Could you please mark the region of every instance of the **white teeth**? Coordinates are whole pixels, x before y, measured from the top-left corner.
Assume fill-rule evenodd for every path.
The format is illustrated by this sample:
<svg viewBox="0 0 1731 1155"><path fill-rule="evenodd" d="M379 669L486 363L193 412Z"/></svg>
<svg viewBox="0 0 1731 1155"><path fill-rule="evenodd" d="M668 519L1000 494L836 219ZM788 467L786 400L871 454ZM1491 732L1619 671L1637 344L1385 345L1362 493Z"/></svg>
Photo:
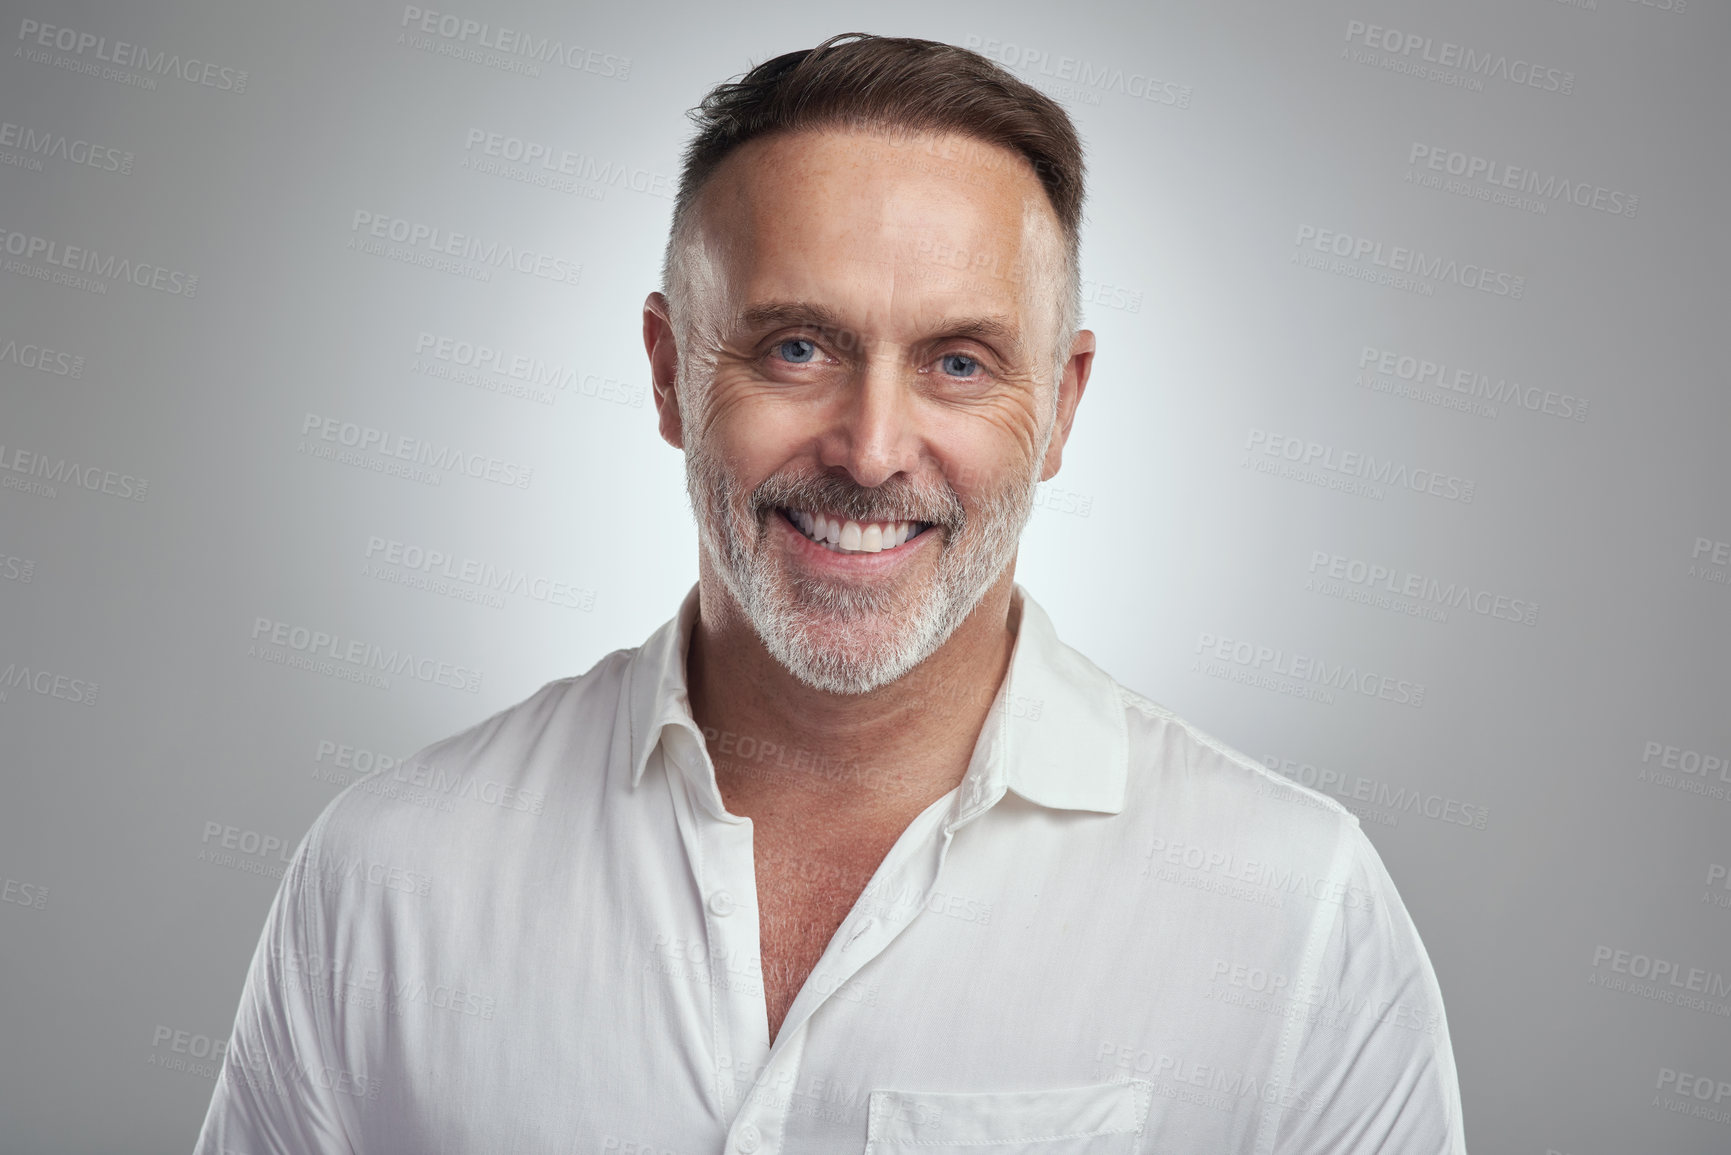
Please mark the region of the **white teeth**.
<svg viewBox="0 0 1731 1155"><path fill-rule="evenodd" d="M808 537L835 552L872 553L898 548L916 533L917 523L910 521L876 522L861 523L803 510L788 510L794 521Z"/></svg>

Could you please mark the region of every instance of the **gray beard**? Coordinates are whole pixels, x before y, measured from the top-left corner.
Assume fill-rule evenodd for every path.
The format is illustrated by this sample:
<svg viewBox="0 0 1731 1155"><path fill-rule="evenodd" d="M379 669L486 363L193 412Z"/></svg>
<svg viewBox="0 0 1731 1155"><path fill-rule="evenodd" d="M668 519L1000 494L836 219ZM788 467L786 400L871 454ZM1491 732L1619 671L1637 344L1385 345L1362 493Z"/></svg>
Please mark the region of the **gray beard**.
<svg viewBox="0 0 1731 1155"><path fill-rule="evenodd" d="M907 484L865 489L833 476L771 477L749 495L740 494L725 466L702 444L686 444L686 482L704 552L770 653L797 679L812 688L836 694L865 694L900 679L937 651L976 607L1012 561L1032 507L1043 451L1035 455L1028 475L991 494L973 517L968 516L953 488ZM827 510L855 520L920 520L946 536L931 580L912 588L823 582L784 567L782 556L768 546L769 521L781 507Z"/></svg>

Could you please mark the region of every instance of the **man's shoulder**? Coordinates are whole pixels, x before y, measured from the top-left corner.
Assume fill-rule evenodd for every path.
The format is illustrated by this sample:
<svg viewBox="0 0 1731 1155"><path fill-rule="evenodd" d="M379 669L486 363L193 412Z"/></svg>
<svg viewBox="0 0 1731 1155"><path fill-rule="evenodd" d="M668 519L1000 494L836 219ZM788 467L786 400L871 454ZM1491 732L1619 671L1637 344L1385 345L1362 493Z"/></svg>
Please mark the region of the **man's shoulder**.
<svg viewBox="0 0 1731 1155"><path fill-rule="evenodd" d="M571 743L596 747L604 754L611 736L619 700L624 691L625 672L636 649L619 649L600 658L587 672L549 681L533 693L462 730L425 747L410 759L437 767L480 768L513 780L523 778L533 767L538 753L567 753ZM581 771L592 767L576 766Z"/></svg>
<svg viewBox="0 0 1731 1155"><path fill-rule="evenodd" d="M549 681L524 698L401 759L386 761L336 794L314 825L327 853L424 841L431 838L486 834L502 823L539 817L555 797L574 789L598 788L606 775L626 669L636 649L620 649L603 656L587 672Z"/></svg>
<svg viewBox="0 0 1731 1155"><path fill-rule="evenodd" d="M1118 683L1129 739L1130 797L1139 798L1149 819L1165 831L1196 839L1206 852L1231 844L1258 843L1288 854L1332 854L1346 841L1355 846L1362 834L1357 816L1338 801L1281 774L1165 706Z"/></svg>

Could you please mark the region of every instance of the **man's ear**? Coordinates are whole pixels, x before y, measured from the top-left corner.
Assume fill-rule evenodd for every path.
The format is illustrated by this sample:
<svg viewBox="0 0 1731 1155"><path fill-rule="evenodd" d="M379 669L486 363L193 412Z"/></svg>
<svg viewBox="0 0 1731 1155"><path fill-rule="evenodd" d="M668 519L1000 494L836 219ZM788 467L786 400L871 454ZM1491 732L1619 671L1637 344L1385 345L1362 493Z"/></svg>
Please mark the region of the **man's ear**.
<svg viewBox="0 0 1731 1155"><path fill-rule="evenodd" d="M1040 480L1045 481L1056 475L1061 465L1062 452L1072 427L1076 410L1089 380L1095 349L1095 334L1090 330L1083 329L1077 332L1057 385L1058 397L1055 428L1044 459Z"/></svg>
<svg viewBox="0 0 1731 1155"><path fill-rule="evenodd" d="M651 292L645 302L643 313L643 335L650 366L654 401L658 417L659 433L668 444L677 449L683 449L682 417L675 387L678 365L678 355L668 301L661 292Z"/></svg>

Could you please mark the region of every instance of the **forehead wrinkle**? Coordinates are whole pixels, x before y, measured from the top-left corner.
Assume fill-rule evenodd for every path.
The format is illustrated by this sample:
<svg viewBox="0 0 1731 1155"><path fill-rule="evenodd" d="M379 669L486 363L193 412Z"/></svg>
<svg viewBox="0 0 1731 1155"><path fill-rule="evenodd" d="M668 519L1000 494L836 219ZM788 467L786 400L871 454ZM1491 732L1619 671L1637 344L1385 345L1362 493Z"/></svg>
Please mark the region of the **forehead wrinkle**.
<svg viewBox="0 0 1731 1155"><path fill-rule="evenodd" d="M699 204L705 237L715 246L710 263L729 265L748 282L758 266L765 232L786 236L783 209L801 186L834 185L839 177L849 207L842 219L800 221L796 228L821 230L808 239L849 249L850 264L875 266L859 282L866 312L889 321L905 313L942 316L918 335L923 339L946 335L978 338L1021 360L1045 342L1040 335L1021 331L1028 321L1037 322L1051 297L1036 270L1049 265L1048 219L1052 213L1032 171L1016 174L983 202L970 197L976 211L959 242L968 249L995 250L1003 266L1019 270L1012 293L972 301L967 268L957 269L961 284L941 287L918 266L926 259L912 251L923 236L948 234L955 218L930 199L932 175L907 171L900 163L875 164L886 156L881 142L864 133L860 148L832 147L856 134L819 132L760 138L735 152ZM736 325L782 321L844 331L861 330L815 300L794 301L807 310L805 316L772 316L767 307L789 304L784 300L743 308L735 318ZM822 161L803 171L798 165L764 164L767 155L805 147L815 142ZM726 205L733 209L732 227L715 228ZM712 272L708 288L729 295ZM891 162L908 154L889 150ZM981 307L998 317L973 315ZM803 286L793 296L807 296Z"/></svg>

